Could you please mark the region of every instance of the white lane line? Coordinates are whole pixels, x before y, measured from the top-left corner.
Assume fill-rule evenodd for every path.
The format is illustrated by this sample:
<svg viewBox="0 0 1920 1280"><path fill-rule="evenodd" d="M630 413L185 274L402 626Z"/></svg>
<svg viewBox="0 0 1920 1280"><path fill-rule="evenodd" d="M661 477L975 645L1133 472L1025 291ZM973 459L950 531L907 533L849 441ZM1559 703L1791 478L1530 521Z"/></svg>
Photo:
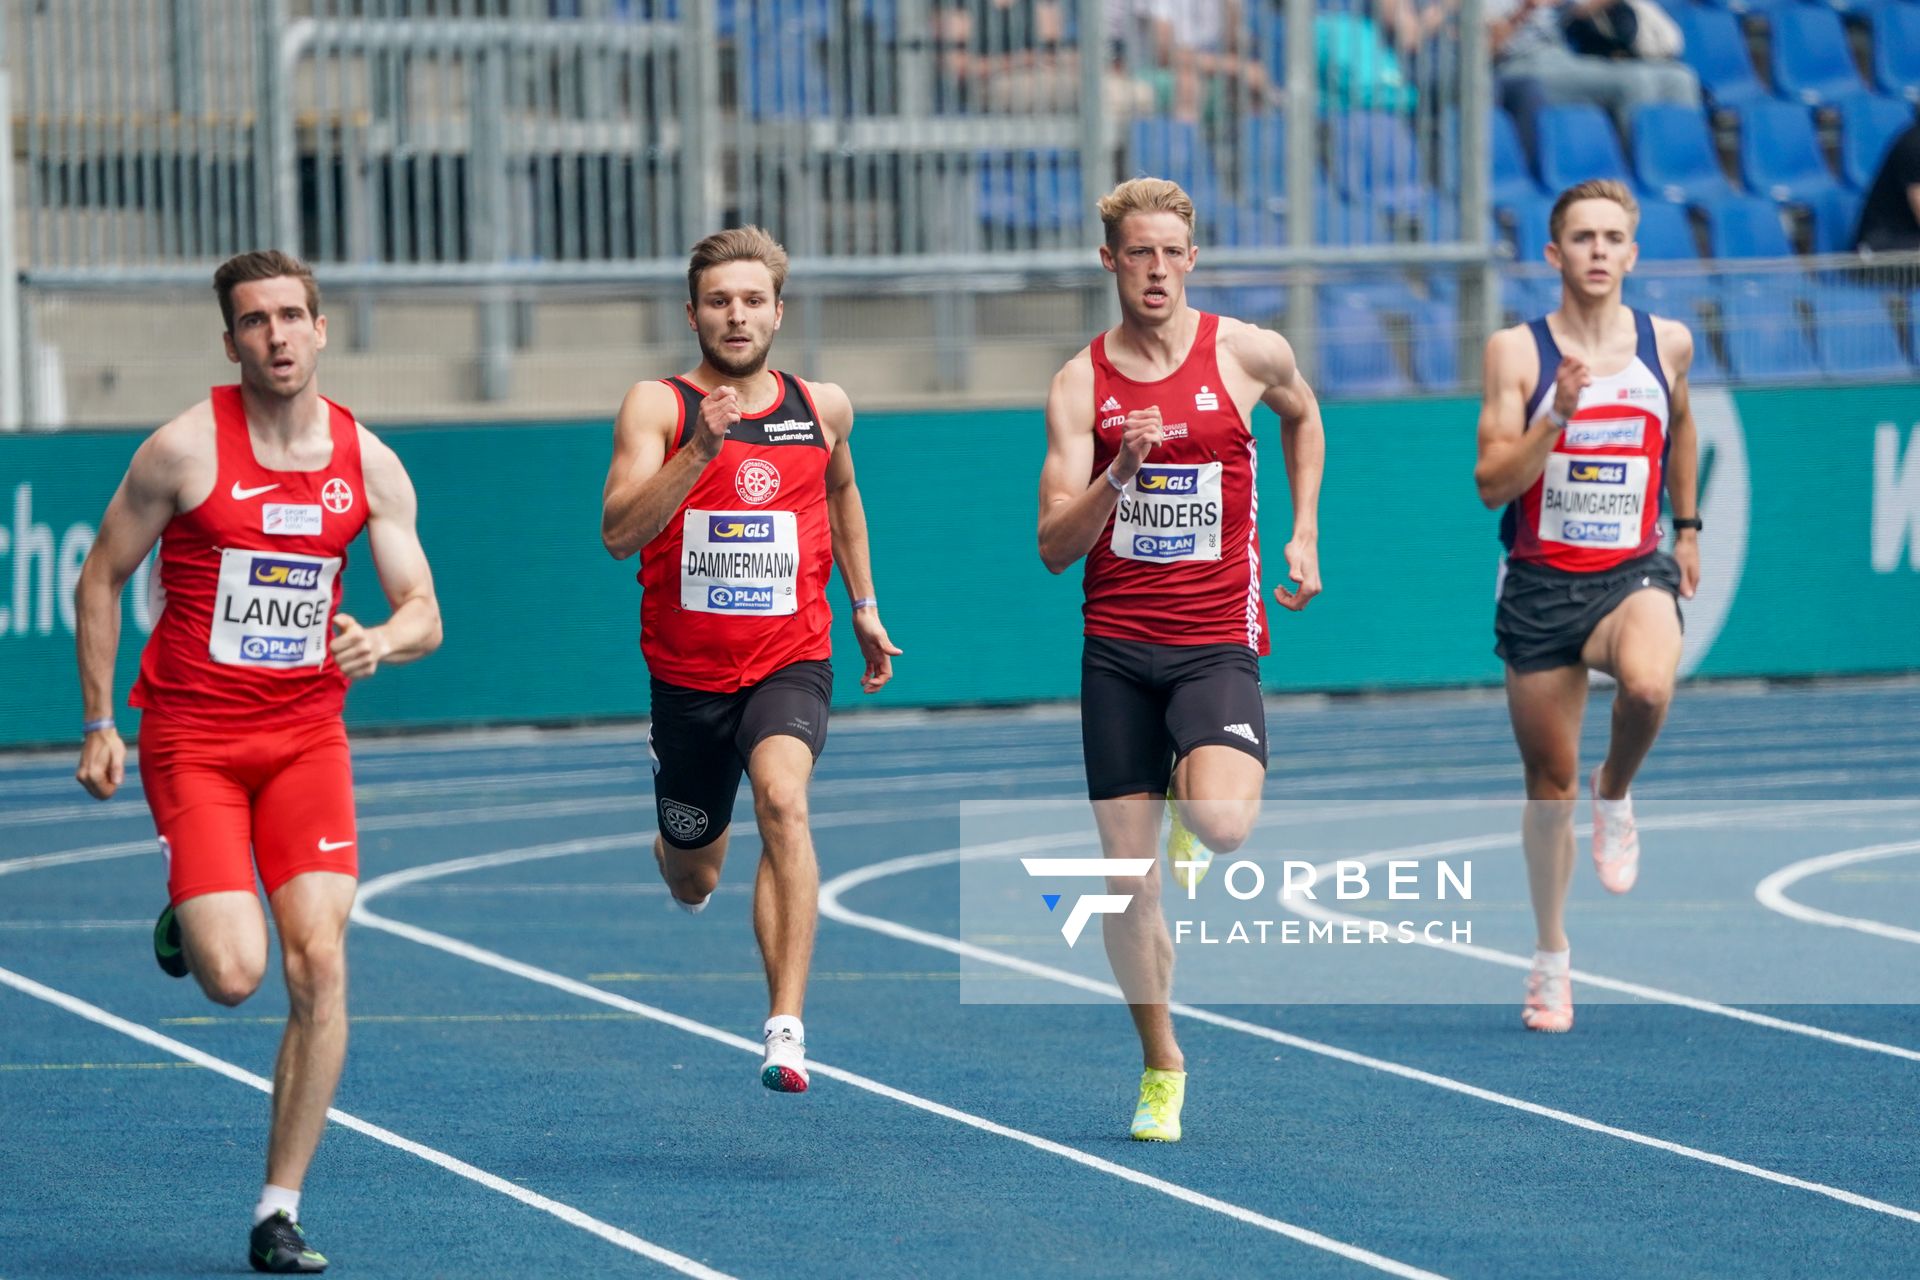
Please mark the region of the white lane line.
<svg viewBox="0 0 1920 1280"><path fill-rule="evenodd" d="M1920 1212L1842 1189L1771 1170L1698 1148L1652 1136L1408 1066L1351 1051L1189 1005L1173 1003L1168 1008L1177 1015L1533 1115L1901 1219L1920 1224ZM882 878L946 863L1031 852L1018 840L964 849L954 849L887 860L835 878L820 887L820 913L824 918L1009 969L1118 1000L1123 998L1118 986L851 910L839 901L846 891Z"/></svg>
<svg viewBox="0 0 1920 1280"><path fill-rule="evenodd" d="M1920 841L1908 841L1853 849L1795 862L1768 875L1756 886L1755 897L1765 907L1786 916L1805 922L1852 930L1871 935L1909 943L1920 943L1920 931L1861 917L1848 916L1807 906L1789 897L1785 891L1800 880L1846 866L1920 851Z"/></svg>
<svg viewBox="0 0 1920 1280"><path fill-rule="evenodd" d="M1920 1051L1786 1019L1669 990L1576 968L1570 971L1577 983L1860 1050L1920 1063ZM1518 833L1502 833L1415 845L1371 853L1350 860L1372 867L1394 860L1416 860L1520 846ZM1410 941L1439 950L1523 971L1531 969L1531 957L1417 933ZM1667 830L1732 825L1735 817L1752 818L1753 810L1745 809L1648 818L1639 824L1642 830ZM1302 917L1336 923L1365 922L1366 917L1331 909L1314 900L1296 899L1276 892L1276 901L1284 909ZM1859 802L1815 802L1769 809L1764 815L1769 823L1821 816L1831 811L1850 811L1859 808ZM1327 863L1314 868L1316 884L1330 883L1335 864ZM1575 836L1591 835L1589 823L1575 826ZM1920 848L1920 841L1897 849ZM1920 941L1920 934L1911 934L1909 940Z"/></svg>
<svg viewBox="0 0 1920 1280"><path fill-rule="evenodd" d="M362 888L352 916L356 924L379 930L469 961L594 1002L633 1013L692 1035L758 1056L761 1044L709 1025L428 930L378 915L366 906L370 900L405 885L474 870L616 848L615 837L597 837L485 854L409 869L369 881ZM1093 1155L1082 1150L960 1110L845 1069L810 1060L810 1072L922 1111L1032 1148L1234 1220L1409 1280L1436 1280L1436 1274Z"/></svg>
<svg viewBox="0 0 1920 1280"><path fill-rule="evenodd" d="M329 1108L328 1121L409 1154L543 1212L617 1246L686 1275L707 1280L733 1280L723 1272L606 1223L571 1206L529 1190L439 1150L424 1145L336 1108ZM272 1082L201 1050L2 967L0 984L271 1096Z"/></svg>

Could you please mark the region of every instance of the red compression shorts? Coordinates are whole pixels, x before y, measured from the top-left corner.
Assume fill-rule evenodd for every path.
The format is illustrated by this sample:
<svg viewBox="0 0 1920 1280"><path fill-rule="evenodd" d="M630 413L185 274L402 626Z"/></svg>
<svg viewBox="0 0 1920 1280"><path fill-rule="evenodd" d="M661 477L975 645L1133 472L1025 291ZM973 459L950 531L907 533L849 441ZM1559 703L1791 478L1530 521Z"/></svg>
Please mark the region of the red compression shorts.
<svg viewBox="0 0 1920 1280"><path fill-rule="evenodd" d="M139 734L141 780L168 865L168 887L172 904L219 890L254 892L254 865L269 897L292 877L314 870L358 876L357 841L349 747L343 721L330 717L270 730L245 732L188 726L150 713L143 718Z"/></svg>

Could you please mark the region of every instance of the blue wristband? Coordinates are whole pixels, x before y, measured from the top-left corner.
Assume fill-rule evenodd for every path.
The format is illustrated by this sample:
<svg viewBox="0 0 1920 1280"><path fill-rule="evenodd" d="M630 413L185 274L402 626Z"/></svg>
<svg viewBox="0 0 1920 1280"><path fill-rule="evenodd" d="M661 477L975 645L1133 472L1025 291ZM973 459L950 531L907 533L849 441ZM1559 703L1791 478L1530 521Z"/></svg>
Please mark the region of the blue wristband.
<svg viewBox="0 0 1920 1280"><path fill-rule="evenodd" d="M873 608L877 610L877 599L874 597L862 597L852 601L851 608L855 611L865 608Z"/></svg>
<svg viewBox="0 0 1920 1280"><path fill-rule="evenodd" d="M83 736L103 730L115 728L115 719L111 716L103 718L83 721Z"/></svg>

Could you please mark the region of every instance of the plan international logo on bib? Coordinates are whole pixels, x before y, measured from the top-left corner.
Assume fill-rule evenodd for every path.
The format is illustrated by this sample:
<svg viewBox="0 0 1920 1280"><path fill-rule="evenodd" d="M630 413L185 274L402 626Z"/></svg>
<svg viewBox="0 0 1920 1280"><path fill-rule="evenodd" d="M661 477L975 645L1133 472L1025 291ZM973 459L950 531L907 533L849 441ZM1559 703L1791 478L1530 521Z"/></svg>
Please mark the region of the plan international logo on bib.
<svg viewBox="0 0 1920 1280"><path fill-rule="evenodd" d="M1144 558L1169 558L1189 556L1195 552L1196 538L1193 534L1179 535L1136 535L1134 542L1135 555Z"/></svg>
<svg viewBox="0 0 1920 1280"><path fill-rule="evenodd" d="M250 662L282 663L302 663L306 656L306 640L301 637L266 636L249 635L242 637L240 644L241 655Z"/></svg>
<svg viewBox="0 0 1920 1280"><path fill-rule="evenodd" d="M772 587L729 587L716 585L709 588L708 595L709 607L716 610L749 612L770 612L774 605L774 592Z"/></svg>

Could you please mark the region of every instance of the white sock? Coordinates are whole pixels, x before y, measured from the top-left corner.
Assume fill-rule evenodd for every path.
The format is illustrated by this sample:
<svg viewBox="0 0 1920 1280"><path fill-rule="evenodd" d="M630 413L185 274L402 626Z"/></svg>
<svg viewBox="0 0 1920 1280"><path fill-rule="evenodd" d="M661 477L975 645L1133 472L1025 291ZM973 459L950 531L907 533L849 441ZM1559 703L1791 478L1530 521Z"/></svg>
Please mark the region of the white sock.
<svg viewBox="0 0 1920 1280"><path fill-rule="evenodd" d="M688 914L696 915L703 911L710 901L710 897L696 902L687 902L679 899L670 892L670 898L676 906Z"/></svg>
<svg viewBox="0 0 1920 1280"><path fill-rule="evenodd" d="M301 1192L268 1183L264 1186L260 1199L254 1209L253 1224L257 1226L280 1210L285 1210L292 1221L298 1222Z"/></svg>
<svg viewBox="0 0 1920 1280"><path fill-rule="evenodd" d="M778 1015L768 1018L763 1029L763 1041L784 1030L790 1032L794 1040L804 1045L804 1027L801 1019L791 1015Z"/></svg>
<svg viewBox="0 0 1920 1280"><path fill-rule="evenodd" d="M1570 972L1570 949L1556 952L1549 952L1536 949L1533 959L1533 967L1550 975L1563 976Z"/></svg>
<svg viewBox="0 0 1920 1280"><path fill-rule="evenodd" d="M1613 814L1631 805L1631 792L1617 800L1610 800L1600 795L1598 789L1598 771L1596 770L1593 792L1593 798L1596 804L1606 813Z"/></svg>

